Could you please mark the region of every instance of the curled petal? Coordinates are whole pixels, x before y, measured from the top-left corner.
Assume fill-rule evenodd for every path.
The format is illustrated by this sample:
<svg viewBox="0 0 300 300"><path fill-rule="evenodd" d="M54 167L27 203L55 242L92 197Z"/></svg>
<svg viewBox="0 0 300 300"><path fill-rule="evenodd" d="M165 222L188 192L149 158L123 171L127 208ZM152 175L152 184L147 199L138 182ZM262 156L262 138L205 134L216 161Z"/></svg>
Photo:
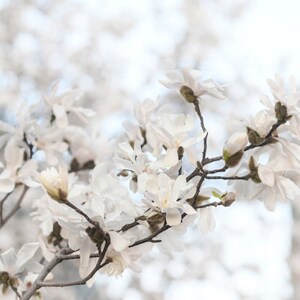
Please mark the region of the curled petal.
<svg viewBox="0 0 300 300"><path fill-rule="evenodd" d="M168 225L171 226L175 226L180 224L181 222L181 215L180 211L176 208L168 208L166 212L166 220Z"/></svg>

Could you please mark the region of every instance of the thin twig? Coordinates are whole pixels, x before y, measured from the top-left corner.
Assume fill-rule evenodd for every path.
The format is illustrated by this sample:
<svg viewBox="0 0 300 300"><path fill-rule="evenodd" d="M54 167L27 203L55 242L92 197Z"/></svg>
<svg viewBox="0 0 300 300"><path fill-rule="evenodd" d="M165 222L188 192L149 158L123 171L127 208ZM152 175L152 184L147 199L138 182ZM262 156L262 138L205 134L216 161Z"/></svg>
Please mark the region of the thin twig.
<svg viewBox="0 0 300 300"><path fill-rule="evenodd" d="M213 202L209 203L197 206L194 208L197 209L204 208L213 206L215 207L220 206L224 206L224 203L222 202Z"/></svg>
<svg viewBox="0 0 300 300"><path fill-rule="evenodd" d="M68 200L61 202L74 210L79 214L83 216L89 223L99 230L101 230L102 232L102 230L97 222L96 222L89 218L90 217L81 210L69 201Z"/></svg>
<svg viewBox="0 0 300 300"><path fill-rule="evenodd" d="M224 180L248 180L250 179L249 175L245 175L247 176L206 176L206 179L215 179L219 180L217 179Z"/></svg>
<svg viewBox="0 0 300 300"><path fill-rule="evenodd" d="M111 261L108 258L102 265L102 262L107 250L110 243L109 240L106 240L105 242L105 246L101 254L99 252L99 257L97 263L91 272L84 278L80 280L71 282L62 282L54 283L56 282L50 283L38 282L39 287L64 287L78 285L82 285L84 284L94 276L97 271L106 265Z"/></svg>
<svg viewBox="0 0 300 300"><path fill-rule="evenodd" d="M53 257L53 258L43 269L37 278L31 286L25 293L21 298L21 300L29 300L37 291L41 286L38 284L43 281L47 276L57 265L63 261L59 256L59 255L63 254L65 255L73 252L73 250L69 248L65 248L61 250Z"/></svg>
<svg viewBox="0 0 300 300"><path fill-rule="evenodd" d="M110 239L108 235L105 241L105 245L103 251L98 253L98 259L97 263L93 269L86 277L81 280L71 282L67 282L57 283L53 282L47 283L43 282L47 275L60 263L65 260L72 259L80 258L80 256L74 255L67 255L75 251L68 248L63 249L57 253L54 257L44 268L40 274L32 285L22 297L21 300L28 300L42 287L61 287L78 285L82 285L92 278L98 270L110 262L109 258L102 264L104 258L108 248L110 244Z"/></svg>
<svg viewBox="0 0 300 300"><path fill-rule="evenodd" d="M13 192L13 191L11 192L6 194L4 198L0 201L0 224L2 224L3 220L3 207L5 202L8 198Z"/></svg>
<svg viewBox="0 0 300 300"><path fill-rule="evenodd" d="M68 255L57 255L63 260L71 260L80 259L81 257L81 255L79 254L72 254ZM93 253L88 257L93 258L97 258L99 257L99 253Z"/></svg>
<svg viewBox="0 0 300 300"><path fill-rule="evenodd" d="M195 194L194 195L192 199L192 206L194 207L196 203L197 197L198 196L202 185L204 181L206 176L207 176L207 173L204 172L201 177L197 185Z"/></svg>
<svg viewBox="0 0 300 300"><path fill-rule="evenodd" d="M224 158L221 156L215 156L217 157L210 158L206 158L203 162L202 164L203 166L211 163L214 162L222 160Z"/></svg>
<svg viewBox="0 0 300 300"><path fill-rule="evenodd" d="M206 170L205 172L208 174L213 174L221 172L224 172L229 168L226 166L223 167L219 169L211 170Z"/></svg>
<svg viewBox="0 0 300 300"><path fill-rule="evenodd" d="M199 169L197 168L195 168L193 172L186 177L186 181L188 182L189 181L193 178L199 175Z"/></svg>
<svg viewBox="0 0 300 300"><path fill-rule="evenodd" d="M16 298L17 296L19 300L21 298L21 294L18 292L17 288L11 285L10 286L12 290L13 290L16 295Z"/></svg>
<svg viewBox="0 0 300 300"><path fill-rule="evenodd" d="M164 224L159 230L152 234L147 237L137 241L131 245L130 244L129 248L134 247L141 244L148 242L155 243L159 241L157 240L153 240L153 238L170 228L172 226L167 225L166 221Z"/></svg>
<svg viewBox="0 0 300 300"><path fill-rule="evenodd" d="M18 200L12 209L6 217L2 218L2 222L0 224L0 228L2 228L9 219L19 210L21 206L21 202L23 201L25 195L29 188L26 186L24 186L23 190ZM4 207L0 208L3 209L3 208ZM4 199L5 200L8 198ZM1 212L2 214L2 211Z"/></svg>
<svg viewBox="0 0 300 300"><path fill-rule="evenodd" d="M205 127L204 119L201 113L200 106L199 107L199 102L198 100L193 102L195 110L199 118L201 127L204 133L206 132L206 134L203 141L203 146L202 159L202 163L203 163L206 157L207 147L207 145L208 133Z"/></svg>

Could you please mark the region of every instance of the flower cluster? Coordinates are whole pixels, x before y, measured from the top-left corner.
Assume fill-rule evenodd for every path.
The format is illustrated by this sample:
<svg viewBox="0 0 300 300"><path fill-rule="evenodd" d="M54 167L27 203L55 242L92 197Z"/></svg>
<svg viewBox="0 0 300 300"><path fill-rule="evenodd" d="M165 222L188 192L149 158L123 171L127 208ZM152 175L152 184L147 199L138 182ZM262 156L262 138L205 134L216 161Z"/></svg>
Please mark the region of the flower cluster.
<svg viewBox="0 0 300 300"><path fill-rule="evenodd" d="M135 106L134 120L125 122L123 135L112 142L114 150L109 159L101 157L98 136L89 134L81 127L70 122L72 113L85 121L94 114L91 110L76 106L78 91L65 92L57 96L57 84L41 104L19 109L16 128L4 122L0 123L3 158L1 163L0 192L9 197L20 184L27 188L39 188L40 195L34 202L32 216L40 228L38 243L23 246L17 254L12 250L8 250L1 255L0 283L5 293L9 287L23 300L31 298L42 286L57 286L57 282L47 282L46 277L55 266L65 260L79 260L79 274L82 280L59 285L92 284L93 275L99 271L108 275L120 275L127 268L139 271L138 259L150 251L155 243L167 252L181 249L180 237L185 231L188 225L196 221L201 232L212 231L215 225L213 209L218 206L229 207L239 199L261 199L269 210L273 210L279 201L293 200L299 191L298 187L300 163L299 153L300 95L292 79L291 93L287 94L281 79L277 76L275 81L268 80L274 100L264 95L262 102L266 108L255 115L237 132L232 134L224 145L220 145L220 156L210 157L207 147L209 130L205 125L205 119L201 108L208 99L225 99L224 88L210 79L201 81L199 71L184 69L168 72L166 80L161 81L165 86L175 90L185 102L186 110L175 113L168 108L162 100L153 101L148 99ZM25 265L27 274L42 274L28 288L23 284ZM29 263L38 248L47 263L43 266ZM8 255L16 256L15 267L6 262ZM228 181L228 189L220 190L219 180ZM4 220L1 214L1 227Z"/></svg>

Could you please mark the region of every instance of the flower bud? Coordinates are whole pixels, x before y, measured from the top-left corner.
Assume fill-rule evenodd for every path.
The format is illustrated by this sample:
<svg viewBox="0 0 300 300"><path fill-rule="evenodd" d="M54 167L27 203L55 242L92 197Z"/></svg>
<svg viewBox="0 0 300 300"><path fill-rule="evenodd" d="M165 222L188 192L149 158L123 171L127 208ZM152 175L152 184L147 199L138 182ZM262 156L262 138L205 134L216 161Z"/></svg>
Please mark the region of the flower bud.
<svg viewBox="0 0 300 300"><path fill-rule="evenodd" d="M54 167L48 168L40 173L40 181L50 197L55 200L59 202L63 202L67 200L68 192L68 173L67 169L60 166L58 172Z"/></svg>
<svg viewBox="0 0 300 300"><path fill-rule="evenodd" d="M258 168L255 164L255 162L253 156L251 156L249 162L248 166L250 171L250 179L255 183L261 183L261 182L260 178L258 174Z"/></svg>
<svg viewBox="0 0 300 300"><path fill-rule="evenodd" d="M228 193L227 193L223 195L222 194L221 201L223 202L223 206L228 207L234 202L235 202L236 198L236 194L234 192L230 192Z"/></svg>
<svg viewBox="0 0 300 300"><path fill-rule="evenodd" d="M275 103L275 112L276 118L279 122L286 123L291 117L292 116L288 116L287 107L284 105L279 101Z"/></svg>
<svg viewBox="0 0 300 300"><path fill-rule="evenodd" d="M237 165L241 159L243 155L245 146L246 146L248 142L248 138L246 134L239 132L235 132L229 139L224 146L223 151L223 158L227 167L233 167Z"/></svg>
<svg viewBox="0 0 300 300"><path fill-rule="evenodd" d="M264 138L260 136L258 132L249 127L247 127L247 133L248 139L251 145L259 145L263 143L264 142Z"/></svg>
<svg viewBox="0 0 300 300"><path fill-rule="evenodd" d="M180 89L180 93L185 100L189 103L193 103L197 100L197 96L195 96L194 92L190 87L183 85Z"/></svg>

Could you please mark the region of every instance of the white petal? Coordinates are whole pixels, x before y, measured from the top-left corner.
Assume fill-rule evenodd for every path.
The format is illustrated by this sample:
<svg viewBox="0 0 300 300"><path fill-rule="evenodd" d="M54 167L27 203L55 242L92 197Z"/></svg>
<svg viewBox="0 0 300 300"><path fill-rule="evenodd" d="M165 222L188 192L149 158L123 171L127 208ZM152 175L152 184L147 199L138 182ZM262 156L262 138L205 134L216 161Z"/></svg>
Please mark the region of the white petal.
<svg viewBox="0 0 300 300"><path fill-rule="evenodd" d="M174 199L176 201L180 196L183 191L185 191L188 186L188 184L186 182L186 177L184 175L180 175L176 180L173 187L172 199Z"/></svg>
<svg viewBox="0 0 300 300"><path fill-rule="evenodd" d="M0 192L3 193L9 193L13 191L15 186L15 183L13 179L9 178L0 178Z"/></svg>
<svg viewBox="0 0 300 300"><path fill-rule="evenodd" d="M184 204L183 207L184 212L189 215L194 214L198 213L197 212L192 206L188 204Z"/></svg>
<svg viewBox="0 0 300 300"><path fill-rule="evenodd" d="M29 243L24 245L23 245L18 252L17 255L16 269L18 272L22 271L23 266L27 263L26 262L30 260L35 254L39 248L40 247L39 243Z"/></svg>
<svg viewBox="0 0 300 300"><path fill-rule="evenodd" d="M171 226L175 226L181 223L181 215L180 211L176 208L168 208L166 211L166 220L168 225Z"/></svg>
<svg viewBox="0 0 300 300"><path fill-rule="evenodd" d="M268 189L268 191L267 193L263 193L263 199L265 207L270 211L274 211L276 207L276 196L275 189Z"/></svg>
<svg viewBox="0 0 300 300"><path fill-rule="evenodd" d="M200 215L198 221L198 229L201 231L199 232L207 233L213 231L215 227L215 221L214 216L212 211L212 207L206 207L208 208L204 208L200 209Z"/></svg>
<svg viewBox="0 0 300 300"><path fill-rule="evenodd" d="M299 195L299 187L292 181L288 178L282 176L278 176L277 179L277 183L279 187L280 190L283 190L283 192L287 199L293 200L298 193Z"/></svg>
<svg viewBox="0 0 300 300"><path fill-rule="evenodd" d="M8 250L1 254L1 259L3 264L4 270L5 271L12 272L10 273L15 273L15 265L17 258L15 251L13 247L12 247L8 249ZM10 275L14 275L16 274L12 274Z"/></svg>
<svg viewBox="0 0 300 300"><path fill-rule="evenodd" d="M268 185L266 186L273 187L274 185L275 179L274 174L272 169L266 166L260 165L258 167L258 173L259 177L263 184Z"/></svg>
<svg viewBox="0 0 300 300"><path fill-rule="evenodd" d="M87 234L81 238L80 253L80 266L84 267L84 268L88 266L91 252L91 244L90 239Z"/></svg>
<svg viewBox="0 0 300 300"><path fill-rule="evenodd" d="M178 156L177 149L173 148L174 149L167 149L164 159L164 165L167 167L171 167L175 165L178 161Z"/></svg>
<svg viewBox="0 0 300 300"><path fill-rule="evenodd" d="M53 105L53 113L55 116L55 120L56 124L59 128L63 128L67 127L68 123L68 119L67 114L64 107L61 105L55 104L57 105Z"/></svg>
<svg viewBox="0 0 300 300"><path fill-rule="evenodd" d="M109 233L111 240L111 244L115 251L119 252L123 250L127 247L129 246L130 242L127 240L120 234L116 232L112 231L109 232Z"/></svg>

